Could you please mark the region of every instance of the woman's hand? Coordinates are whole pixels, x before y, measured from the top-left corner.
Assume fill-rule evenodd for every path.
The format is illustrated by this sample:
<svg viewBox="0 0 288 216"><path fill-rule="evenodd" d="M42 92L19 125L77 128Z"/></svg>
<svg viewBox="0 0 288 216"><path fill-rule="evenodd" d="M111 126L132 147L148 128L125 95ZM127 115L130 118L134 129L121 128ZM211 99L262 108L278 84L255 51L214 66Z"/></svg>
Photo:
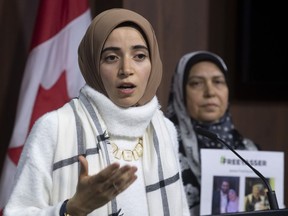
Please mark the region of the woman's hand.
<svg viewBox="0 0 288 216"><path fill-rule="evenodd" d="M120 166L118 163L114 163L108 166L95 175L89 176L88 173L88 162L84 156L79 156L80 165L81 165L80 173L78 182L76 192L72 198L67 202L67 213L68 213L74 216L79 216L86 215L96 209L104 205L110 201L120 193L130 186L137 178L136 174L137 168L132 166L126 165L120 168Z"/></svg>

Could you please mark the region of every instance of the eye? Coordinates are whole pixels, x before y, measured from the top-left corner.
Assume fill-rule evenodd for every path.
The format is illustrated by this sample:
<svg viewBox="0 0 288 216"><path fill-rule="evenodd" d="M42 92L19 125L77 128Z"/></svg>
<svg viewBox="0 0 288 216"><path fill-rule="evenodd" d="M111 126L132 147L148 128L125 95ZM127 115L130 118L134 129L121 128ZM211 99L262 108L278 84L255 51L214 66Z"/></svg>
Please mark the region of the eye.
<svg viewBox="0 0 288 216"><path fill-rule="evenodd" d="M187 85L188 83L189 87L195 88L199 89L197 88L202 88L204 84L204 82L200 80L191 80L189 81L188 81Z"/></svg>
<svg viewBox="0 0 288 216"><path fill-rule="evenodd" d="M111 55L113 54L109 55L108 55L104 57L104 62L111 63L116 61L120 58L116 55Z"/></svg>
<svg viewBox="0 0 288 216"><path fill-rule="evenodd" d="M147 57L147 55L143 53L138 53L140 54L136 54L134 58L135 59L138 61L144 61Z"/></svg>
<svg viewBox="0 0 288 216"><path fill-rule="evenodd" d="M213 82L217 85L226 85L226 83L225 79L215 79Z"/></svg>

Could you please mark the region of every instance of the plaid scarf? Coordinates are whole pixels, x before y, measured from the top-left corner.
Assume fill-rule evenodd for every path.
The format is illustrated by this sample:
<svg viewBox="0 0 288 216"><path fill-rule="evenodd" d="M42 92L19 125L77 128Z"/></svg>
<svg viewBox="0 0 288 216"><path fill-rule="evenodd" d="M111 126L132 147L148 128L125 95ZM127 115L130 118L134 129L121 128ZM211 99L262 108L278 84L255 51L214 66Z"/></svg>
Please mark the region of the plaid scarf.
<svg viewBox="0 0 288 216"><path fill-rule="evenodd" d="M97 173L105 167L113 162L112 148L110 144L106 126L97 109L83 91L80 95L80 99L73 99L69 104L58 110L59 115L59 140L56 151L53 175L53 181L66 183L69 182L69 187L64 187L61 184L54 189L58 191L52 199L59 200L63 200L67 197L72 196L75 192L79 172L78 155L85 155L89 165L89 176ZM176 151L172 144L172 140L164 120L163 113L157 109L143 136L143 151L142 166L148 205L148 211L150 216L159 215L171 216L178 215L188 215L187 203L183 194L183 187L179 171L179 165ZM129 212L123 212L117 201L118 197L112 200L112 201L89 214L97 216L102 215L108 216L117 215L130 216ZM66 143L75 143L74 148L64 149ZM131 194L131 196L137 196L137 194ZM74 115L75 119L70 118Z"/></svg>

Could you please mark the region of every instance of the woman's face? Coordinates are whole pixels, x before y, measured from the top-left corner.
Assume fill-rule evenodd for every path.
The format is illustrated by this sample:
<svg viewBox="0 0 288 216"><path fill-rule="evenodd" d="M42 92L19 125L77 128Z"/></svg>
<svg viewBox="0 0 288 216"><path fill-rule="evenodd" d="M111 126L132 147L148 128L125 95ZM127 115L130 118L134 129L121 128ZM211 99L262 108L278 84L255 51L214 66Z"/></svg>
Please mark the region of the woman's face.
<svg viewBox="0 0 288 216"><path fill-rule="evenodd" d="M237 195L235 191L233 190L229 190L228 195L229 200L235 200L237 197Z"/></svg>
<svg viewBox="0 0 288 216"><path fill-rule="evenodd" d="M143 37L139 31L131 27L120 27L113 30L105 42L101 55L100 64L100 75L109 98L117 105L123 107L128 107L135 106L139 100L144 94L151 71L151 64L148 47Z"/></svg>
<svg viewBox="0 0 288 216"><path fill-rule="evenodd" d="M224 75L220 69L213 63L209 61L203 61L193 65L189 73L187 83L185 88L186 92L187 111L190 116L191 117L196 120L202 122L210 123L218 121L224 114L228 106L228 87Z"/></svg>

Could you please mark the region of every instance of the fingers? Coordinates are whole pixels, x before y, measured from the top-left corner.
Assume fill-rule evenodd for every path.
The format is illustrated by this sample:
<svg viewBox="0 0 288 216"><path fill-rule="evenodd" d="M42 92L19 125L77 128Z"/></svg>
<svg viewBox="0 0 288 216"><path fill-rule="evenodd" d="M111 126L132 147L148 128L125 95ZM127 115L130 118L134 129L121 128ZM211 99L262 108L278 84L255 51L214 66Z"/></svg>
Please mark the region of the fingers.
<svg viewBox="0 0 288 216"><path fill-rule="evenodd" d="M116 172L115 172L113 176L111 176L111 180L119 185L119 182L123 181L126 182L126 181L128 182L132 180L136 177L136 174L137 168L132 166L126 165L122 167Z"/></svg>
<svg viewBox="0 0 288 216"><path fill-rule="evenodd" d="M108 166L99 173L100 175L99 174L99 179L100 181L104 181L108 178L115 174L119 169L120 168L120 164L118 163L114 163ZM103 179L100 179L101 178Z"/></svg>
<svg viewBox="0 0 288 216"><path fill-rule="evenodd" d="M98 173L94 175L88 177L88 162L84 156L79 156L80 168L80 172L79 179L83 179L84 181L85 177L88 181L90 186L95 187L98 192L100 192L97 190L105 191L111 194L114 196L120 193L129 187L137 178L136 174L137 168L133 166L127 165L126 165L122 167L121 168L119 163L114 163L108 166L102 170ZM103 188L101 189L97 189L98 188Z"/></svg>
<svg viewBox="0 0 288 216"><path fill-rule="evenodd" d="M107 175L105 180L110 186L113 182L114 183L119 186L121 182L125 182L124 183L132 181L135 177L136 179L136 174L137 168L129 165L126 165L122 167L114 170L108 175Z"/></svg>
<svg viewBox="0 0 288 216"><path fill-rule="evenodd" d="M114 192L114 194L118 194L122 192L130 186L137 178L136 174L137 168L135 167L127 166L123 166L125 167L120 168L118 172L113 175L107 182L111 185Z"/></svg>
<svg viewBox="0 0 288 216"><path fill-rule="evenodd" d="M114 163L108 166L97 174L94 175L89 178L90 185L92 185L97 186L95 185L101 186L101 190L105 191L109 193L114 196L119 193L123 191L131 185L137 178L136 174L137 168L133 166L127 165L121 167L118 163Z"/></svg>
<svg viewBox="0 0 288 216"><path fill-rule="evenodd" d="M118 163L114 163L110 165L105 168L98 173L98 174L91 176L90 181L91 184L98 183L103 183L109 179L119 170L120 165Z"/></svg>
<svg viewBox="0 0 288 216"><path fill-rule="evenodd" d="M84 156L80 155L78 158L80 163L80 173L79 177L80 179L88 175L88 162Z"/></svg>
<svg viewBox="0 0 288 216"><path fill-rule="evenodd" d="M77 184L76 192L71 199L71 202L76 210L80 207L84 212L90 212L97 208L98 208L109 202L119 194L128 188L137 178L136 174L137 168L133 166L127 165L120 167L120 163L114 163L108 166L99 172L93 175L89 175L88 168L88 162L85 157L79 156L80 167L80 171L79 180Z"/></svg>

